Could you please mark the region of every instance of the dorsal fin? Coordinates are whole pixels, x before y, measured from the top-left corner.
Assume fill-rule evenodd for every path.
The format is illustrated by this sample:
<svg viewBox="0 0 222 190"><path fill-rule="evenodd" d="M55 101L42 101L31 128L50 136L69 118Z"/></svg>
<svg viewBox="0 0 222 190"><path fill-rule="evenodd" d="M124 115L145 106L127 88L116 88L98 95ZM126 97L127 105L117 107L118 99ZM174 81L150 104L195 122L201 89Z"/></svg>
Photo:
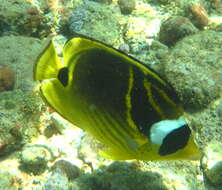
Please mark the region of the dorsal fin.
<svg viewBox="0 0 222 190"><path fill-rule="evenodd" d="M35 63L33 73L34 80L36 80L41 81L45 79L56 78L59 70L63 67L63 66L59 58L56 53L56 51L51 38L48 38L45 43Z"/></svg>

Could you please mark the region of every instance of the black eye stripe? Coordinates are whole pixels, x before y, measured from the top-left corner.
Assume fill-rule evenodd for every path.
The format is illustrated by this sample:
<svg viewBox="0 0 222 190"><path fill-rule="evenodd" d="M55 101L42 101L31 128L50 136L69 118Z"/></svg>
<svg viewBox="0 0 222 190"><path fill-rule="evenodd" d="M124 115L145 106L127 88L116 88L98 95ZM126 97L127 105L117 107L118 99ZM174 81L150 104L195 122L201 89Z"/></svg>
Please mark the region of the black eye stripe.
<svg viewBox="0 0 222 190"><path fill-rule="evenodd" d="M68 69L69 68L65 67L61 69L60 69L58 74L58 78L60 82L61 82L64 87L68 85Z"/></svg>
<svg viewBox="0 0 222 190"><path fill-rule="evenodd" d="M184 148L187 144L191 133L191 131L188 126L189 125L185 125L181 127L174 130L167 135L163 140L162 144L159 149L159 154L163 156L174 153L180 149Z"/></svg>

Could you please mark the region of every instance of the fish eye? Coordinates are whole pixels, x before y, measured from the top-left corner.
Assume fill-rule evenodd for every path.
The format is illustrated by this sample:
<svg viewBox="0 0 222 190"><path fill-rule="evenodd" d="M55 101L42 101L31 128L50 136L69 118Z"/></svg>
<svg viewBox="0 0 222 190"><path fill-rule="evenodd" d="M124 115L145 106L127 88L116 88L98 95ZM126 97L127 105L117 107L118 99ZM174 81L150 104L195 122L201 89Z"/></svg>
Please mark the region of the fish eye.
<svg viewBox="0 0 222 190"><path fill-rule="evenodd" d="M64 87L66 87L68 84L68 73L69 71L67 67L64 67L60 69L58 73L58 78L60 82L61 82Z"/></svg>

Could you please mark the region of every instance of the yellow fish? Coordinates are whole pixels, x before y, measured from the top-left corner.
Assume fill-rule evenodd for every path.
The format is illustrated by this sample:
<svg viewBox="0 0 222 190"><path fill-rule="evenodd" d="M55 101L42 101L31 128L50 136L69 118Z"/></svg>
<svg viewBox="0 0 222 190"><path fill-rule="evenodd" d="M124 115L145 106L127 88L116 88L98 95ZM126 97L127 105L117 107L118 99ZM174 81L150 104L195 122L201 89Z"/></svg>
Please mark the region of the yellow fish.
<svg viewBox="0 0 222 190"><path fill-rule="evenodd" d="M41 81L40 92L46 103L66 119L78 127L86 131L103 144L105 148L99 152L104 157L108 159L119 160L127 160L131 159L144 160L163 160L186 159L194 159L199 157L199 151L196 146L189 127L184 118L184 111L174 90L170 85L148 66L118 50L96 40L81 36L77 36L67 41L63 49L63 59L62 62L56 53L52 40L50 40L38 58L34 67L34 80Z"/></svg>

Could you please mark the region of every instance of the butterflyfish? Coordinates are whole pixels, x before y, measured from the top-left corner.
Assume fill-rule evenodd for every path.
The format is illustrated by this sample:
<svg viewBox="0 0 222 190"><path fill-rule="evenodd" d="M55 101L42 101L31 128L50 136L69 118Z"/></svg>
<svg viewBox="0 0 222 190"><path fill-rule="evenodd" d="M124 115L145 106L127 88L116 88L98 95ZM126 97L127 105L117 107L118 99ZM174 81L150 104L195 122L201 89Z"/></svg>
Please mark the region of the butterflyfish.
<svg viewBox="0 0 222 190"><path fill-rule="evenodd" d="M40 81L40 93L46 103L67 120L76 126L84 130L90 134L101 143L105 147L98 153L107 159L120 160L128 160L132 159L143 160L160 160L193 159L199 157L199 151L194 141L194 138L184 116L184 110L175 91L172 86L157 73L146 65L132 57L110 46L96 40L82 36L77 36L68 40L64 45L62 59L58 56L51 39L44 48L38 57L34 67L34 80Z"/></svg>

